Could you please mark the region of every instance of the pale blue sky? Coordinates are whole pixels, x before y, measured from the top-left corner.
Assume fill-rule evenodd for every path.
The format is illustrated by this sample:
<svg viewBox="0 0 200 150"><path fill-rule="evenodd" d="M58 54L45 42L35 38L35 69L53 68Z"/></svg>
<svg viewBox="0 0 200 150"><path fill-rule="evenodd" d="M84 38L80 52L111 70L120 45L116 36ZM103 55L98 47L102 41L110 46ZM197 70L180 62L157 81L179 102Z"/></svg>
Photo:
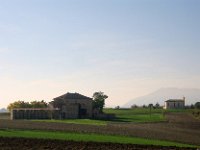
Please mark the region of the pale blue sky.
<svg viewBox="0 0 200 150"><path fill-rule="evenodd" d="M4 107L9 103L17 99L26 100L41 99L50 100L55 97L68 92L79 92L88 96L92 96L93 92L101 90L108 94L107 106L111 106L122 105L131 99L148 93L163 87L200 88L200 0L83 0L5 0L0 0L0 107Z"/></svg>

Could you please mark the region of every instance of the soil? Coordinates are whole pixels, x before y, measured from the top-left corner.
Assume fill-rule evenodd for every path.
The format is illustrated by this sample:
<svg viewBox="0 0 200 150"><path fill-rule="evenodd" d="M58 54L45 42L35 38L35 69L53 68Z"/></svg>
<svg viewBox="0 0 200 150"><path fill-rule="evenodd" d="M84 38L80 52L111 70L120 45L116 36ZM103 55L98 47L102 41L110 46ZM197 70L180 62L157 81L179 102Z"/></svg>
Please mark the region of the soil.
<svg viewBox="0 0 200 150"><path fill-rule="evenodd" d="M150 146L144 145L122 144L105 143L89 142L81 142L69 141L51 140L37 139L17 138L0 138L0 150L47 150L95 150L93 149L98 150L196 150L193 148L186 148L168 147L154 146L148 145Z"/></svg>
<svg viewBox="0 0 200 150"><path fill-rule="evenodd" d="M121 123L109 124L105 126L85 125L75 124L57 123L37 122L21 120L0 120L0 129L32 129L41 130L56 131L69 132L93 133L104 134L119 135L123 135L153 139L172 141L189 144L200 145L200 121L192 117L192 115L184 113L166 113L167 122L157 123Z"/></svg>

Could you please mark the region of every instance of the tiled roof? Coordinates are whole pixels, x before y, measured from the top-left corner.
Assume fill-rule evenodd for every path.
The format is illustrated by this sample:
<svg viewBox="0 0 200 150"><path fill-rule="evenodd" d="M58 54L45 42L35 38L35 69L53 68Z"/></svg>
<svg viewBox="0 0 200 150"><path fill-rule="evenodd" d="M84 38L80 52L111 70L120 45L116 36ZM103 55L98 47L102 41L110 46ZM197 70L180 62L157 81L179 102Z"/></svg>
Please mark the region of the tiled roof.
<svg viewBox="0 0 200 150"><path fill-rule="evenodd" d="M69 92L65 94L55 98L53 99L91 99L92 101L92 98L82 95L78 93L69 93Z"/></svg>
<svg viewBox="0 0 200 150"><path fill-rule="evenodd" d="M33 110L31 111L38 110L59 110L59 108L14 108L11 110Z"/></svg>
<svg viewBox="0 0 200 150"><path fill-rule="evenodd" d="M184 102L184 100L182 99L170 99L166 101L164 102Z"/></svg>

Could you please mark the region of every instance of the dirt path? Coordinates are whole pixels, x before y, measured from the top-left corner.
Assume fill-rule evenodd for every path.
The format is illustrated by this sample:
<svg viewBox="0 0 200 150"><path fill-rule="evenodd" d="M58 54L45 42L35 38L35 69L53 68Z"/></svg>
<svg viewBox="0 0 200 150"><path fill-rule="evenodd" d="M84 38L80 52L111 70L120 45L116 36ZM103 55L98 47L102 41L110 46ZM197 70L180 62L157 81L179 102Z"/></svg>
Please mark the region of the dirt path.
<svg viewBox="0 0 200 150"><path fill-rule="evenodd" d="M125 144L117 144L107 143L87 142L79 142L69 141L49 140L35 139L15 138L0 138L0 150L16 150L16 148L22 150L95 150L93 149L98 150L194 150L196 149L188 148L166 147L156 146L139 145Z"/></svg>

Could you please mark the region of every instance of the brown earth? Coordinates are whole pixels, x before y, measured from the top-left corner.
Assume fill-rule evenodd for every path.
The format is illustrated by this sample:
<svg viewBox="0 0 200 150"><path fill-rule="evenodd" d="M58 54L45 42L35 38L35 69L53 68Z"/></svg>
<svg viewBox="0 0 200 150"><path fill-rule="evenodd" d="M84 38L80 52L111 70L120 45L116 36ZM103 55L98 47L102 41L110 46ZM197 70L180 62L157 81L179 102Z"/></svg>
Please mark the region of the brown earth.
<svg viewBox="0 0 200 150"><path fill-rule="evenodd" d="M170 147L166 147L146 145L142 145L124 144L102 143L92 142L80 142L70 141L50 140L38 139L18 138L1 138L0 136L0 150L47 150L195 150L195 148L184 148Z"/></svg>
<svg viewBox="0 0 200 150"><path fill-rule="evenodd" d="M141 137L151 139L157 139L164 140L173 141L190 144L199 145L200 145L200 121L196 119L193 118L192 115L184 113L168 113L167 115L166 113L167 122L157 123L121 123L109 124L106 126L84 125L76 124L56 123L38 122L18 120L0 120L0 128L3 129L34 129L39 130L62 131L67 132L69 131L85 133L98 133L102 134L123 135L138 137Z"/></svg>

